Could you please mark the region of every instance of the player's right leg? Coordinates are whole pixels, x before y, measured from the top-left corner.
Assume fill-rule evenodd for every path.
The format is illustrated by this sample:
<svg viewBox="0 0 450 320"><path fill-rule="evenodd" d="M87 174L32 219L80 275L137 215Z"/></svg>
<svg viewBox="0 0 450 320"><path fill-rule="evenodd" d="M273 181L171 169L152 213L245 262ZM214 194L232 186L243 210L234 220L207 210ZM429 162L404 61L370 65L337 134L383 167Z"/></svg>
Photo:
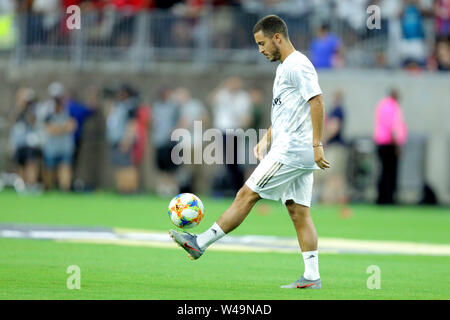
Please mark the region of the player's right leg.
<svg viewBox="0 0 450 320"><path fill-rule="evenodd" d="M310 212L310 207L313 183L313 174L312 170L305 170L289 187L283 195L282 199L286 206L297 233L298 240L302 253L305 269L304 274L297 280L287 285L282 286L282 288L296 288L321 289L321 281L319 272L318 249L318 243L317 234Z"/></svg>
<svg viewBox="0 0 450 320"><path fill-rule="evenodd" d="M217 223L226 234L230 232L240 225L247 216L257 201L262 198L257 193L252 190L245 184L238 192L231 206L221 215L217 221Z"/></svg>
<svg viewBox="0 0 450 320"><path fill-rule="evenodd" d="M202 255L208 246L233 230L242 223L258 200L261 199L258 194L253 191L245 184L239 191L230 207L222 214L214 225L203 233L199 235L184 233L180 233L170 229L169 234L176 243L186 251L188 255L192 260L197 259Z"/></svg>
<svg viewBox="0 0 450 320"><path fill-rule="evenodd" d="M289 184L291 179L295 179L296 175L297 169L284 166L279 162L267 155L260 163L246 182L244 186L238 192L232 204L212 226L206 231L199 235L182 234L172 230L169 232L172 238L182 247L187 251L190 258L195 259L201 256L207 247L233 230L242 223L258 200L262 198L274 200L279 200L284 191Z"/></svg>

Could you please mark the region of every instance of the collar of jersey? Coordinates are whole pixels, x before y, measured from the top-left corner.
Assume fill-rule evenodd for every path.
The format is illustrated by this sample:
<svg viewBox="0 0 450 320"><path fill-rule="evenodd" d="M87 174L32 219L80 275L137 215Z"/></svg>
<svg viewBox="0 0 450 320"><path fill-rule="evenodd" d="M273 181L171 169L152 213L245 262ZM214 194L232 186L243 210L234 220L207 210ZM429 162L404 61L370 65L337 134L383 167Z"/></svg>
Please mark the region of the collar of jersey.
<svg viewBox="0 0 450 320"><path fill-rule="evenodd" d="M284 65L292 55L296 54L298 51L296 50L294 51L287 56L284 61L285 62L280 63Z"/></svg>

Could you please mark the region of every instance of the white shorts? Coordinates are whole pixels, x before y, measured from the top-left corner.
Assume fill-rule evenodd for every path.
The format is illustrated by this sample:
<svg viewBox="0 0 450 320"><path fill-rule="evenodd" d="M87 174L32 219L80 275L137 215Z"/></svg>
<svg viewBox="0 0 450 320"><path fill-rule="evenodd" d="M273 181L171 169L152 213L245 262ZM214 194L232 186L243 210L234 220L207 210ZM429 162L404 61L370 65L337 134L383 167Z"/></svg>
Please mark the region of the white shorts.
<svg viewBox="0 0 450 320"><path fill-rule="evenodd" d="M266 156L255 169L245 184L255 192L259 194L261 198L273 200L277 201L281 199L283 204L288 200L293 200L295 203L310 207L313 187L313 169L303 169L280 163Z"/></svg>

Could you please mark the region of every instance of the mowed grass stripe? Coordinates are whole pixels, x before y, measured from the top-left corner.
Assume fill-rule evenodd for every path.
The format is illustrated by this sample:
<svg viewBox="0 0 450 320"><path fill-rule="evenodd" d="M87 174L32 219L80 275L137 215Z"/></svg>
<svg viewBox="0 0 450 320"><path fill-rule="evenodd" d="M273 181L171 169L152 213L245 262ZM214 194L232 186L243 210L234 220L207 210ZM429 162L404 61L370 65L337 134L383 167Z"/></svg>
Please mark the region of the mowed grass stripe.
<svg viewBox="0 0 450 320"><path fill-rule="evenodd" d="M0 195L0 223L48 224L82 226L116 227L120 228L157 230L166 232L173 227L167 216L167 207L170 200L144 195L132 197L125 197L107 193L80 194L71 194L49 193L39 197L26 196L22 197L10 191L2 191ZM450 215L447 208L431 207L378 207L370 205L351 205L352 215L347 219L342 219L340 214L341 206L325 206L312 204L311 212L320 237L371 240L384 240L450 244ZM264 200L258 203L241 226L232 232L236 235L250 234L295 237L295 231L285 208L281 203ZM200 226L191 231L197 233L206 231L231 204L232 199L213 199L200 195L205 207L205 216Z"/></svg>
<svg viewBox="0 0 450 320"><path fill-rule="evenodd" d="M299 254L221 252L209 251L199 260L191 261L179 250L143 247L132 247L11 239L0 239L2 254L0 261L0 299L163 299L180 300L203 299L370 299L450 299L448 267L449 257L432 257L384 255L320 255L320 268L323 290L283 290L278 286L291 282L303 273L303 264ZM65 284L69 275L66 271L69 265L79 265L81 272L81 290L68 290ZM381 290L369 290L366 285L369 275L365 272L370 265L378 265L381 270ZM423 270L427 270L427 284L423 284Z"/></svg>

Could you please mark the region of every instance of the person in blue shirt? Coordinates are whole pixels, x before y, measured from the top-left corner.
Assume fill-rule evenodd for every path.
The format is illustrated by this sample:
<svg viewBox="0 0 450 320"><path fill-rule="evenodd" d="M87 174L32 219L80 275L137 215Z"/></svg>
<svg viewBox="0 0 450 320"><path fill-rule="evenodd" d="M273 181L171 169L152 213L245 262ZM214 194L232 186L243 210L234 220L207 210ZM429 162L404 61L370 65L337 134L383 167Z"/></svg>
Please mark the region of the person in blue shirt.
<svg viewBox="0 0 450 320"><path fill-rule="evenodd" d="M341 42L339 38L334 34L329 32L329 28L327 24L323 24L317 31L317 37L315 37L311 43L310 48L310 57L311 61L316 69L326 69L333 68L338 64L341 53Z"/></svg>
<svg viewBox="0 0 450 320"><path fill-rule="evenodd" d="M324 130L324 134L327 151L327 157L329 161L333 161L333 166L329 169L325 175L318 171L315 177L316 185L321 191L320 200L326 204L337 204L346 205L348 201L348 197L346 173L348 158L348 149L343 137L343 132L345 121L345 110L343 104L343 94L339 89L334 93L332 109L327 115Z"/></svg>
<svg viewBox="0 0 450 320"><path fill-rule="evenodd" d="M423 14L416 0L406 0L400 18L402 34L401 46L403 67L411 68L424 67L427 54L426 52L425 37L423 22L424 19Z"/></svg>
<svg viewBox="0 0 450 320"><path fill-rule="evenodd" d="M76 167L78 160L79 152L81 141L83 125L87 118L92 115L94 111L91 106L89 106L82 102L72 93L67 99L65 104L69 114L76 122L77 125L73 135L75 145L74 146L74 154L73 156L74 168Z"/></svg>
<svg viewBox="0 0 450 320"><path fill-rule="evenodd" d="M403 13L401 17L401 22L403 38L406 39L424 39L425 37L423 25L423 17L421 12L416 2L412 0L408 0L404 8Z"/></svg>

